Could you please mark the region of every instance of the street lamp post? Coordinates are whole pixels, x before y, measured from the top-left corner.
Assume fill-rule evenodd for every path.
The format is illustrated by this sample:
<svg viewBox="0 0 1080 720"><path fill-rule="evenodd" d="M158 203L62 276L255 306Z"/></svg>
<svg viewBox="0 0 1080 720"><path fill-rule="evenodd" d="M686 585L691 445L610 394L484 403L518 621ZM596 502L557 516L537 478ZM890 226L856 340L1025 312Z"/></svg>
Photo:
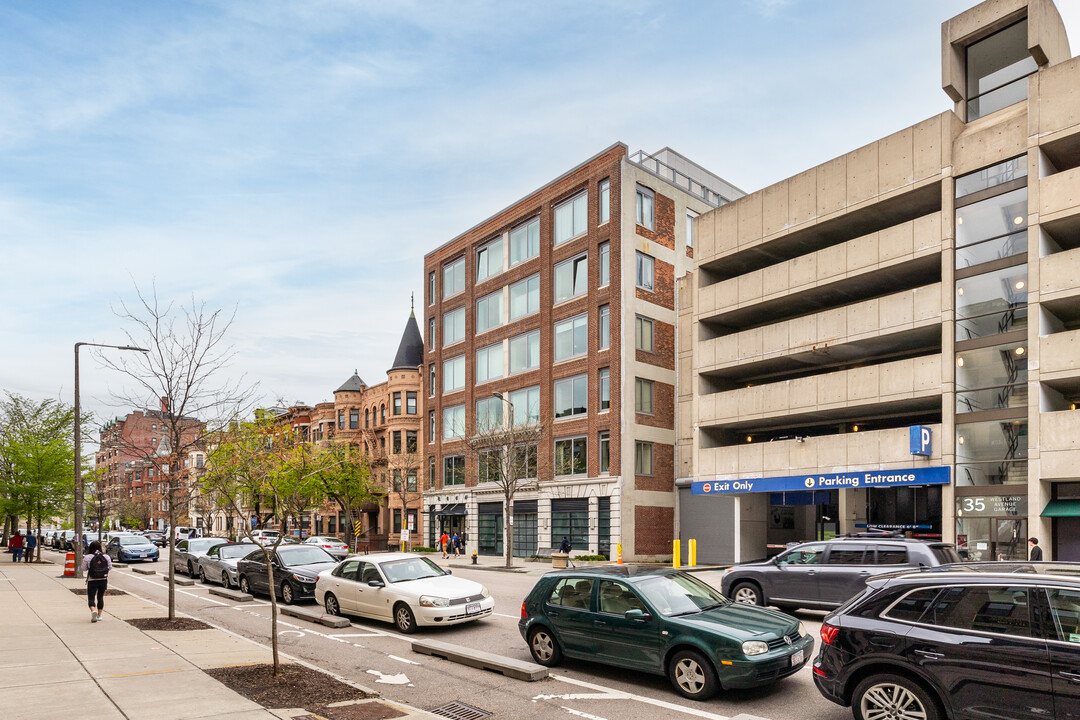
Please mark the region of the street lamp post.
<svg viewBox="0 0 1080 720"><path fill-rule="evenodd" d="M81 420L79 374L79 347L84 346L110 348L129 351L149 352L149 350L133 346L122 346L92 343L76 342L74 346L74 465L75 495L74 526L77 540L74 544L75 558L75 576L81 578L82 572L84 507L84 496L85 490L81 470Z"/></svg>

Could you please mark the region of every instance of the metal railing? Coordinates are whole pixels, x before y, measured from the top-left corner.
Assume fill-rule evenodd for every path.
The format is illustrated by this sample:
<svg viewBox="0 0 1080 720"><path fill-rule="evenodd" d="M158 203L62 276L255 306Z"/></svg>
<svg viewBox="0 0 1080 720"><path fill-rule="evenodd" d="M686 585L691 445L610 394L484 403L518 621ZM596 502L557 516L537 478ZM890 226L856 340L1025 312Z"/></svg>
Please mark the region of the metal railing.
<svg viewBox="0 0 1080 720"><path fill-rule="evenodd" d="M715 208L730 201L730 199L725 197L696 180L649 154L639 150L629 157L629 161L677 187L701 199Z"/></svg>

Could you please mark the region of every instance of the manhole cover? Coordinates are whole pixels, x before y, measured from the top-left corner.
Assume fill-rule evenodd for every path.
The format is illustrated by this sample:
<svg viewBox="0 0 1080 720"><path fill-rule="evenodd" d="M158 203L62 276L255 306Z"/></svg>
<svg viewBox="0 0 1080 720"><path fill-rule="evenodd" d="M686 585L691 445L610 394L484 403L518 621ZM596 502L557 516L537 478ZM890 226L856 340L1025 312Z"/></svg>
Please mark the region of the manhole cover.
<svg viewBox="0 0 1080 720"><path fill-rule="evenodd" d="M491 716L493 713L456 701L454 701L430 711L433 714L457 720L479 720Z"/></svg>

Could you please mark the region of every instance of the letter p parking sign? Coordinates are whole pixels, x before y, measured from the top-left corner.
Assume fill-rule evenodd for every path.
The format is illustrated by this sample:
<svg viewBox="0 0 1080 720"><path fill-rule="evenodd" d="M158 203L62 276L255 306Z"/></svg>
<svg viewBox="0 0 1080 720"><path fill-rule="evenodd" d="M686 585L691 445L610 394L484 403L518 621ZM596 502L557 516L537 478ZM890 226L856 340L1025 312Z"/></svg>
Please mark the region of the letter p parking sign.
<svg viewBox="0 0 1080 720"><path fill-rule="evenodd" d="M924 456L928 457L932 455L932 437L931 428L927 426L916 425L910 427L909 431L910 435L910 454L915 455Z"/></svg>

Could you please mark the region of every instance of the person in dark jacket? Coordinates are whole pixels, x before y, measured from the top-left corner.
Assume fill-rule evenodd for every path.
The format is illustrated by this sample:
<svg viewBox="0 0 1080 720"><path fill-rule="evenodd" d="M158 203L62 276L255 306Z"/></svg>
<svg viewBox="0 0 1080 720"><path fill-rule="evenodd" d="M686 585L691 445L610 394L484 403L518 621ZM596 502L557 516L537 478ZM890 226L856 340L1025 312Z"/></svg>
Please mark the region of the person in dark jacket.
<svg viewBox="0 0 1080 720"><path fill-rule="evenodd" d="M82 562L82 568L86 577L88 602L91 613L91 622L96 624L100 619L104 604L104 596L107 589L107 576L112 567L111 557L103 553L100 542L96 540L88 544L87 553Z"/></svg>
<svg viewBox="0 0 1080 720"><path fill-rule="evenodd" d="M24 542L25 562L28 563L33 562L35 550L37 545L37 537L31 532L29 530Z"/></svg>
<svg viewBox="0 0 1080 720"><path fill-rule="evenodd" d="M1033 562L1042 561L1043 557L1042 551L1038 544L1038 539L1035 537L1029 537L1029 544L1030 549L1029 556L1029 560Z"/></svg>
<svg viewBox="0 0 1080 720"><path fill-rule="evenodd" d="M564 536L560 545L559 552L561 553L568 554L571 552L572 548L571 542L569 541L568 537Z"/></svg>

